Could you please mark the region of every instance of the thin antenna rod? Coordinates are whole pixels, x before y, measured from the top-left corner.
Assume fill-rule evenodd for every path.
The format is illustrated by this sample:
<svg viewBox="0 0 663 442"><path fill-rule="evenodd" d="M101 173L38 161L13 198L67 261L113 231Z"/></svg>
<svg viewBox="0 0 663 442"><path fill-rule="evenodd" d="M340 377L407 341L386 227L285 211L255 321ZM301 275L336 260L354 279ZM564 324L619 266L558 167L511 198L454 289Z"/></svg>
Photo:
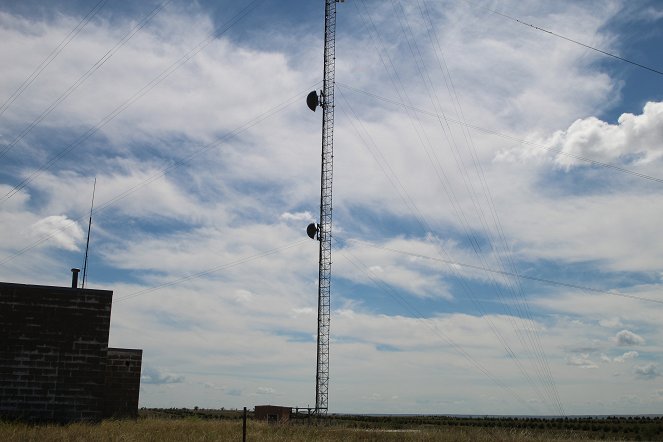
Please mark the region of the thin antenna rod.
<svg viewBox="0 0 663 442"><path fill-rule="evenodd" d="M92 215L94 204L94 200L96 189L96 178L95 176L93 187L92 199L90 212L88 228L85 255L83 273L82 284L82 289L84 289L86 280L87 272L88 254L89 250L90 236L92 220Z"/></svg>

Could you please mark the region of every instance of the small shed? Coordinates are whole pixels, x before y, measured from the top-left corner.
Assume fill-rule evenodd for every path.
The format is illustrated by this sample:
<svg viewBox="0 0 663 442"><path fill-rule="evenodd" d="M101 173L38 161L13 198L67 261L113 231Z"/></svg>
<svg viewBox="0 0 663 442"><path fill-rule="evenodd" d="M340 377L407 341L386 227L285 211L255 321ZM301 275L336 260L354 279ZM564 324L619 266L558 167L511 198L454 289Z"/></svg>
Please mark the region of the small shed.
<svg viewBox="0 0 663 442"><path fill-rule="evenodd" d="M281 423L287 423L290 419L292 412L292 408L290 407L279 406L269 405L257 405L254 410L255 420L265 421L272 424Z"/></svg>

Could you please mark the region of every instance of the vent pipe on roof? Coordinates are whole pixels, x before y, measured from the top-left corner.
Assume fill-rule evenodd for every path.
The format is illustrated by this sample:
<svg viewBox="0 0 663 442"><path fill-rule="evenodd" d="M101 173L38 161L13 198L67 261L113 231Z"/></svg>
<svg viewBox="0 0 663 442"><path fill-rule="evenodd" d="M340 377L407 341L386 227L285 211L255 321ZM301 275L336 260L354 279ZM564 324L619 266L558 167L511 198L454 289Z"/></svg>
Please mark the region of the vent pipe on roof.
<svg viewBox="0 0 663 442"><path fill-rule="evenodd" d="M78 275L80 271L81 270L77 268L73 268L71 269L72 275L72 288L78 288Z"/></svg>

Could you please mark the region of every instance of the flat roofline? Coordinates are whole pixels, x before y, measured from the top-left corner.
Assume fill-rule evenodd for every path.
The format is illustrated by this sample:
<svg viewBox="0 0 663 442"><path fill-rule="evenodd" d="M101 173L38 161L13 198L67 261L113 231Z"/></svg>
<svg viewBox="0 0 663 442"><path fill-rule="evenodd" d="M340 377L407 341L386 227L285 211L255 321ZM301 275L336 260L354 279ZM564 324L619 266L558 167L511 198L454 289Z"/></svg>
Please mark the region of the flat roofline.
<svg viewBox="0 0 663 442"><path fill-rule="evenodd" d="M297 408L295 407L285 406L279 405L254 405L254 407L268 407L277 408L288 409ZM305 408L303 407L298 407L301 408Z"/></svg>
<svg viewBox="0 0 663 442"><path fill-rule="evenodd" d="M125 353L129 353L142 354L143 350L141 349L132 349L124 348L112 347L108 347L108 351L116 351Z"/></svg>
<svg viewBox="0 0 663 442"><path fill-rule="evenodd" d="M79 291L102 294L113 294L112 290L93 289L85 288L86 289L58 286L35 285L29 284L25 284L6 282L0 282L0 287L29 289L46 290L71 291Z"/></svg>

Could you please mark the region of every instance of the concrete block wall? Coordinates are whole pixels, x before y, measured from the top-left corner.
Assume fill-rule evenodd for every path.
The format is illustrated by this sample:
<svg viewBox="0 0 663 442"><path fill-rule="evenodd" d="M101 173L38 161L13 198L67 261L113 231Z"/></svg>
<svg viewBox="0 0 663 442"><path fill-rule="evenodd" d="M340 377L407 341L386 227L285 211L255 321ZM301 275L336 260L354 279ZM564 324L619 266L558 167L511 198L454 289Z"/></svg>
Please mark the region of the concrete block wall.
<svg viewBox="0 0 663 442"><path fill-rule="evenodd" d="M63 422L78 420L100 420L104 407L106 367L112 296L112 291L0 283L0 417Z"/></svg>
<svg viewBox="0 0 663 442"><path fill-rule="evenodd" d="M286 423L290 420L292 413L292 408L288 407L269 405L256 405L254 408L254 416L256 420L265 421L269 423Z"/></svg>
<svg viewBox="0 0 663 442"><path fill-rule="evenodd" d="M107 354L106 369L104 417L115 418L119 418L130 417L134 418L138 416L138 407L140 384L142 357L142 350L129 349L109 348Z"/></svg>

